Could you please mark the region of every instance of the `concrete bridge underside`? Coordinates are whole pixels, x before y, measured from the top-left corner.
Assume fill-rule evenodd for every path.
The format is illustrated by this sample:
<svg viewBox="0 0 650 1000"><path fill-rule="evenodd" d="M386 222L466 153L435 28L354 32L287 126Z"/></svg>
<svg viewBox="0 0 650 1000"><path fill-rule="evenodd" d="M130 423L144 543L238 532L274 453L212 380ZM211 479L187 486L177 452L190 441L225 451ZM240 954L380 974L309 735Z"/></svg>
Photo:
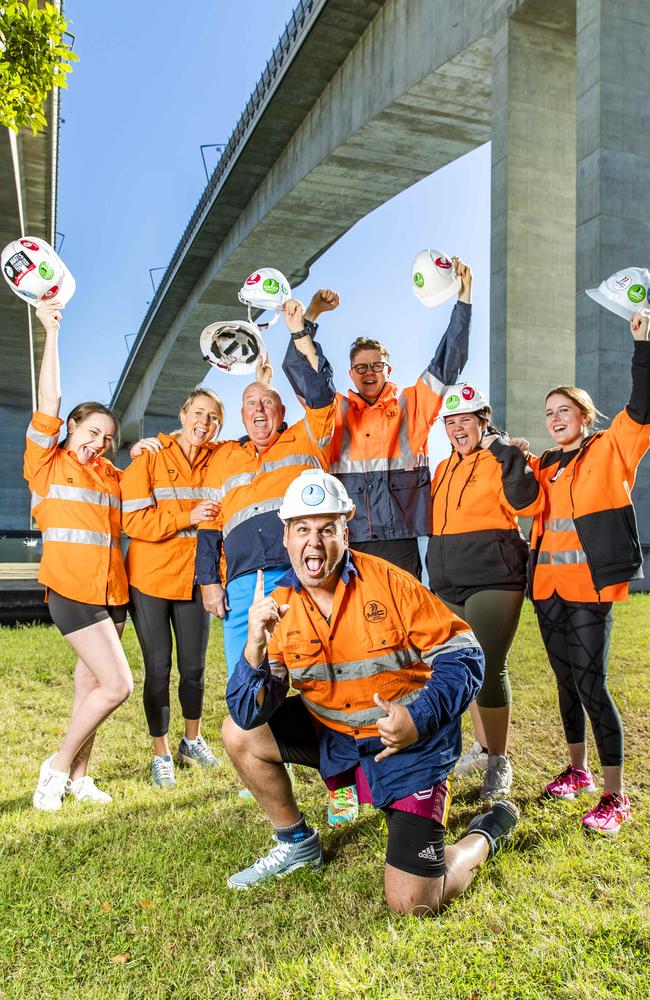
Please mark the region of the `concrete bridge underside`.
<svg viewBox="0 0 650 1000"><path fill-rule="evenodd" d="M201 379L204 368L195 346L201 329L216 316L232 315L241 278L259 260L274 261L295 285L307 275L311 263L362 217L405 188L491 138L492 142L491 397L498 421L527 435L536 451L545 446L538 417L549 385L576 382L590 391L603 412L613 415L629 395L630 339L621 321L586 298L583 290L624 265L647 264L650 241L650 130L647 126L650 84L645 57L650 48L650 6L643 0L324 0L313 3L294 39L292 55L262 100L248 131L229 155L201 210L196 212L145 320L114 397L127 440L173 425L185 388ZM650 468L641 468L635 494L644 549L650 552Z"/></svg>

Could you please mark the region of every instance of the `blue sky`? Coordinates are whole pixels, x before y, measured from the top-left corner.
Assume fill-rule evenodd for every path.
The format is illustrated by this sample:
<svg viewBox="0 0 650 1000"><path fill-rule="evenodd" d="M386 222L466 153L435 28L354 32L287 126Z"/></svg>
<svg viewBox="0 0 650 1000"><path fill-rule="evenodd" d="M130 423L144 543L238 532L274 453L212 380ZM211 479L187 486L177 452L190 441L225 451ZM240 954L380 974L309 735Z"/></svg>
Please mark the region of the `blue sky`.
<svg viewBox="0 0 650 1000"><path fill-rule="evenodd" d="M67 0L66 9L79 58L63 96L58 227L65 236L61 254L77 279L77 292L65 312L61 341L64 412L84 398L110 399L109 383L116 381L128 354L124 336L137 333L153 291L148 269L166 265L206 184L199 146L226 141L292 10L293 2L248 0L244 22L240 5L202 0L182 6L165 0L133 4L119 0L109 6ZM333 362L339 389L347 390L347 347L360 332L379 337L392 349L393 377L400 385L411 384L429 360L449 318L451 303L428 311L412 296L409 270L415 254L426 246L462 256L472 264L475 275L475 303L470 361L465 374L488 390L490 151L486 145L399 195L360 222L316 263L308 280L295 292L305 301L318 286L337 287L343 300L339 311L323 318L321 342ZM204 381L222 395L227 410L223 438L240 434L239 400L247 380L207 370ZM267 335L267 344L276 367L276 385L286 398L289 420L301 413L279 371L286 341L283 324L279 323ZM438 430L431 442L436 455L447 449ZM275 262L252 259L250 270ZM228 318L241 307L235 302Z"/></svg>

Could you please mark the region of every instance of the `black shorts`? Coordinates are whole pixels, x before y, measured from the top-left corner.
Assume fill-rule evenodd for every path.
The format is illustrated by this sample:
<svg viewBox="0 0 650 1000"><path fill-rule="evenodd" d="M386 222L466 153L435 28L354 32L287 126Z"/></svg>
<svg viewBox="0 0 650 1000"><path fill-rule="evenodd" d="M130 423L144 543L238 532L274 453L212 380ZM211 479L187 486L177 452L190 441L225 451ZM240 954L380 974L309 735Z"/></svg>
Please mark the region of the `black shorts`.
<svg viewBox="0 0 650 1000"><path fill-rule="evenodd" d="M67 598L48 588L48 606L51 618L55 625L64 636L109 618L117 625L125 622L128 608L127 604L116 606L105 606L83 603Z"/></svg>
<svg viewBox="0 0 650 1000"><path fill-rule="evenodd" d="M444 843L445 827L438 821L388 806L383 809L387 821L388 835L386 863L399 870L422 877L443 877L446 872L445 849ZM271 717L269 724L283 761L318 769L320 760L318 726L299 696L290 696Z"/></svg>

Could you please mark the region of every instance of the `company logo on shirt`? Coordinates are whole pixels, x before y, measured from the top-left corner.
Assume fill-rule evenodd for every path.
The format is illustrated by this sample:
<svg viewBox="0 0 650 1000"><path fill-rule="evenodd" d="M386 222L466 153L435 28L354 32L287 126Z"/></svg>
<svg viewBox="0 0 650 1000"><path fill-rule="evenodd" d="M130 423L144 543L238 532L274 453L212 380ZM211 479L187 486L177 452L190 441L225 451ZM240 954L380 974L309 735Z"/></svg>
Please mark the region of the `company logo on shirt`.
<svg viewBox="0 0 650 1000"><path fill-rule="evenodd" d="M373 601L365 603L364 610L364 614L367 620L374 623L382 621L387 617L387 611L384 605L379 602Z"/></svg>

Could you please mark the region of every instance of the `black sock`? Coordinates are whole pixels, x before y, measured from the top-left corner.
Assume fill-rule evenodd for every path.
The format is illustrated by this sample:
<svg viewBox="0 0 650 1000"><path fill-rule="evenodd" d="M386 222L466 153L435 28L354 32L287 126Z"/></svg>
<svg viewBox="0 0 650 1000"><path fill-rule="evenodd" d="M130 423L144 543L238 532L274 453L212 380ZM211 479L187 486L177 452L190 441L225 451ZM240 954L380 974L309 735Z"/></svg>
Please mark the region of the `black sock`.
<svg viewBox="0 0 650 1000"><path fill-rule="evenodd" d="M279 842L290 843L299 842L311 836L314 832L313 828L308 826L303 813L299 822L292 826L284 828L276 828L275 833Z"/></svg>

